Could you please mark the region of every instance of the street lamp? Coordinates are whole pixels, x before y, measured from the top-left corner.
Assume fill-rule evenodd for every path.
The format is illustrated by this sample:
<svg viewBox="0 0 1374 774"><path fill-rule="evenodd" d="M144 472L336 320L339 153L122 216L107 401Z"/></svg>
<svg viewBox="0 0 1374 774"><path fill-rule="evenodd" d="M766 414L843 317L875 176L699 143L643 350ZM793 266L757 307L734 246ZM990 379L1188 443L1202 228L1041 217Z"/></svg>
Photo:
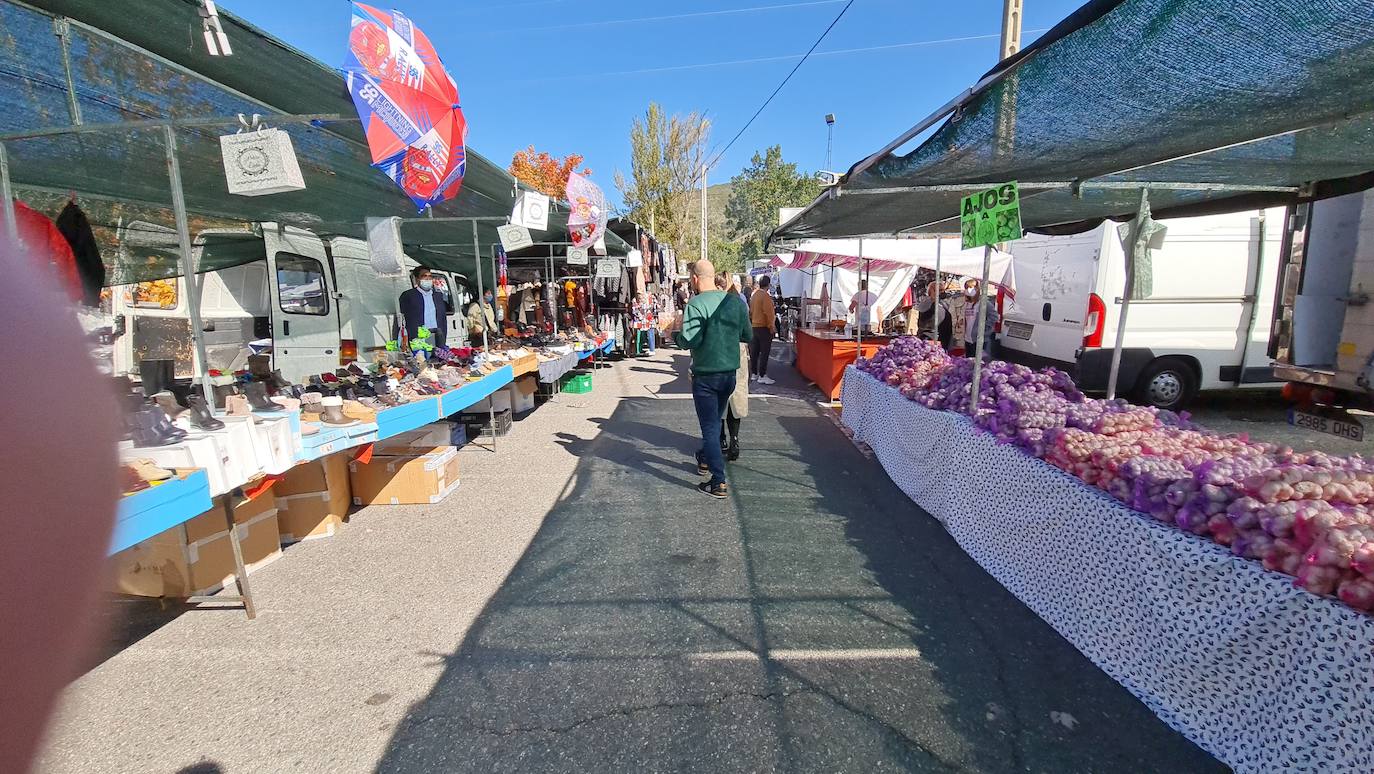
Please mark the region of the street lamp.
<svg viewBox="0 0 1374 774"><path fill-rule="evenodd" d="M835 114L829 113L825 115L825 121L827 125L827 147L826 170L832 169L832 157L833 135L835 120Z"/></svg>

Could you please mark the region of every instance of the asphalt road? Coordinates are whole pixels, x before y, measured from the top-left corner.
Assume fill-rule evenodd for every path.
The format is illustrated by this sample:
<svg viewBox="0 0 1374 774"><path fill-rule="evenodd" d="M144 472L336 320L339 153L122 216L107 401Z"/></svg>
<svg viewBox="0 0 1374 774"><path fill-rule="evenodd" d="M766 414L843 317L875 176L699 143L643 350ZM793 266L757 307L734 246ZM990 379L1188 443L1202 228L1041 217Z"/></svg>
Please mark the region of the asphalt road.
<svg viewBox="0 0 1374 774"><path fill-rule="evenodd" d="M721 503L699 495L690 453L698 444L682 353L663 352L599 372L592 396L564 396L519 424L496 452L464 451L465 477L459 496L432 507L363 509L339 537L298 547L254 576L264 615L250 623L234 612L188 612L118 652L73 685L41 770L123 772L225 771L538 772L586 771L833 772L926 771L1010 772L1224 771L1221 765L1167 727L974 564L945 532L893 486L877 463L851 444L793 374L774 366L783 383L753 400L744 426L742 459L731 466L732 498Z"/></svg>
<svg viewBox="0 0 1374 774"><path fill-rule="evenodd" d="M1288 423L1287 414L1290 404L1280 397L1278 390L1237 390L1201 393L1189 411L1195 421L1215 431L1223 433L1245 433L1255 440L1290 446L1300 450L1320 450L1335 454L1370 454L1374 447L1374 440L1360 442L1296 427ZM1365 414L1361 419L1370 439L1374 439L1374 417Z"/></svg>

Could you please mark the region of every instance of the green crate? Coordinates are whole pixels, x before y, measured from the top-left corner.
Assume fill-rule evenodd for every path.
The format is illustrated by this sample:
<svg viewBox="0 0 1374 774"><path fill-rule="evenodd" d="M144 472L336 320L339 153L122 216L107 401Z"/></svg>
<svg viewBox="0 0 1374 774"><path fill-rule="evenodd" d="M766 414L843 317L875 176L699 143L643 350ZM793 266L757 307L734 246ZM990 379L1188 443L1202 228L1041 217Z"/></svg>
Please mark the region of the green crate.
<svg viewBox="0 0 1374 774"><path fill-rule="evenodd" d="M592 391L592 377L590 373L576 373L564 377L561 390L574 394L584 394Z"/></svg>

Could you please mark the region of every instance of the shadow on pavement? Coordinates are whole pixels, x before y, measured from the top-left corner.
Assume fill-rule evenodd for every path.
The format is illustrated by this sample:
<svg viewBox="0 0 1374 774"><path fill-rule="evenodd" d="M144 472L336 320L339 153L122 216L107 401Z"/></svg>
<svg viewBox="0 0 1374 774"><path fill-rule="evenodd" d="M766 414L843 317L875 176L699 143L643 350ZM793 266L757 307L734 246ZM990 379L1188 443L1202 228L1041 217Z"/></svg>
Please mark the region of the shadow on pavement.
<svg viewBox="0 0 1374 774"><path fill-rule="evenodd" d="M624 399L593 441L562 437L580 460L570 485L511 574L451 656L430 695L410 708L377 769L383 772L476 771L1056 771L1201 771L1216 763L1168 729L984 574L933 521L922 514L812 406L798 401L758 401L743 428L744 457L731 467L734 501L711 501L696 492L691 452L698 444L690 401Z"/></svg>

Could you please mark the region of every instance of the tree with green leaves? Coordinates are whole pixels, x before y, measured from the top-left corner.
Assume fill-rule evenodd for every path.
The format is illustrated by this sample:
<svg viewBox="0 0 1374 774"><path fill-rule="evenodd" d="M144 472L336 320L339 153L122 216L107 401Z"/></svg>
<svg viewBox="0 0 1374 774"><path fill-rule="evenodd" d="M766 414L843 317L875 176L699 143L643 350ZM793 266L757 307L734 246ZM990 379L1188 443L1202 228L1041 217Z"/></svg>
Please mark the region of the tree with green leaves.
<svg viewBox="0 0 1374 774"><path fill-rule="evenodd" d="M630 218L642 226L650 228L658 239L675 247L681 260L694 261L700 256L700 181L711 123L698 113L667 116L658 104L651 102L645 114L633 120L630 133L632 166L629 179L620 170L615 173L615 184L621 192Z"/></svg>
<svg viewBox="0 0 1374 774"><path fill-rule="evenodd" d="M813 177L800 172L796 164L783 161L780 145L774 145L753 155L750 165L731 180L732 192L726 210L731 237L740 245L741 261L753 260L763 254L767 237L778 224L778 212L780 208L806 206L820 193L820 187Z"/></svg>

